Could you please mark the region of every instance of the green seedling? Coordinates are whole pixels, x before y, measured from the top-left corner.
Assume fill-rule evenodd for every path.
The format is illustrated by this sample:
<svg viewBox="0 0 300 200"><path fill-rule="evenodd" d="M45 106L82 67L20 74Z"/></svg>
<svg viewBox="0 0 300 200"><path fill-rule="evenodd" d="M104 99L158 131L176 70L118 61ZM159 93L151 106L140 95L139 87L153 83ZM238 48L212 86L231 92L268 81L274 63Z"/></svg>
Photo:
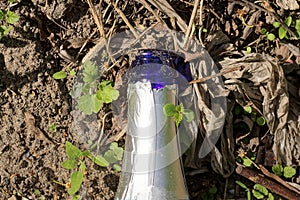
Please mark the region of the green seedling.
<svg viewBox="0 0 300 200"><path fill-rule="evenodd" d="M294 30L292 30L295 34L296 35L296 39L300 39L300 19L297 19L293 22L292 16L288 16L285 20L284 22L287 27L291 27L293 29L294 27ZM280 22L275 21L273 24L273 25L277 30L278 28L278 35L280 39L290 39L290 36L287 31L281 24Z"/></svg>
<svg viewBox="0 0 300 200"><path fill-rule="evenodd" d="M15 24L19 19L19 17L16 13L9 10L9 6L7 9L0 9L0 22L2 22L2 25L0 27L0 40L4 35L8 35L8 33L14 28L11 25ZM11 4L15 1L9 1L10 5Z"/></svg>
<svg viewBox="0 0 300 200"><path fill-rule="evenodd" d="M286 178L291 178L296 175L296 169L290 166L285 166L284 168L281 164L277 164L277 165L272 166L272 171L278 176L284 176Z"/></svg>
<svg viewBox="0 0 300 200"><path fill-rule="evenodd" d="M266 36L268 40L272 41L276 38L274 34L267 31L267 29L263 28L262 28L260 32L261 34Z"/></svg>
<svg viewBox="0 0 300 200"><path fill-rule="evenodd" d="M257 168L258 169L260 169L258 165L254 162L256 158L256 154L253 154L250 158L245 154L247 154L244 150L240 149L239 152L239 154L237 160L245 166L247 167L251 167L253 166Z"/></svg>
<svg viewBox="0 0 300 200"><path fill-rule="evenodd" d="M173 117L177 127L178 127L181 121L184 120L188 122L191 122L194 118L194 113L193 111L189 109L185 109L182 103L181 104L176 106L177 105L171 104L165 104L163 108L163 109L165 116L169 117Z"/></svg>
<svg viewBox="0 0 300 200"><path fill-rule="evenodd" d="M274 200L274 198L273 194L268 191L265 187L259 184L255 184L253 187L252 192L253 196L257 199L262 199L264 198L268 200Z"/></svg>
<svg viewBox="0 0 300 200"><path fill-rule="evenodd" d="M282 27L280 22L276 22L276 20L273 24L274 27L277 28L278 28L278 34L280 39L287 38L285 39L289 39L289 34L288 36L287 31L283 26ZM287 27L290 27L292 22L292 18L293 17L289 16L285 19L284 23L285 23Z"/></svg>
<svg viewBox="0 0 300 200"><path fill-rule="evenodd" d="M41 200L45 200L46 199L44 195L42 195L40 191L37 189L35 189L34 192L35 195L41 198L38 199Z"/></svg>
<svg viewBox="0 0 300 200"><path fill-rule="evenodd" d="M48 130L52 132L56 132L57 130L57 126L55 124L51 123L48 127Z"/></svg>
<svg viewBox="0 0 300 200"><path fill-rule="evenodd" d="M64 186L68 189L68 195L72 195L73 199L77 199L81 197L76 194L80 188L83 181L84 175L87 168L85 164L85 157L89 158L92 161L96 164L102 167L107 167L111 165L116 171L120 171L121 169L120 165L116 163L122 160L123 152L123 148L119 147L116 142L111 143L109 150L105 152L104 156L93 156L89 150L82 151L75 146L71 143L67 141L66 144L66 152L68 159L63 162L62 165L65 169L73 170L73 171L70 177L70 183L64 184L54 181L55 183L60 184Z"/></svg>
<svg viewBox="0 0 300 200"><path fill-rule="evenodd" d="M243 111L243 114L250 115L251 119L256 122L259 126L264 126L266 123L266 119L262 116L257 117L257 113L253 111L252 107L250 106L243 106L245 107L236 106L234 110L234 114L236 115L240 115Z"/></svg>
<svg viewBox="0 0 300 200"><path fill-rule="evenodd" d="M246 191L247 195L247 200L251 200L251 190L243 183L239 181L235 181L236 185L237 184Z"/></svg>
<svg viewBox="0 0 300 200"><path fill-rule="evenodd" d="M110 103L115 100L119 97L119 91L113 88L113 82L106 80L104 80L97 84L99 75L98 68L96 65L89 61L84 64L83 77L83 83L79 83L75 85L70 95L74 98L79 98L78 103L78 107L80 111L87 115L90 115L94 113L98 113L103 106L104 102L106 104Z"/></svg>
<svg viewBox="0 0 300 200"><path fill-rule="evenodd" d="M67 72L63 71L59 71L57 72L52 75L53 78L58 80L63 79L67 77L67 75L74 76L76 75L76 73L74 69L71 70Z"/></svg>
<svg viewBox="0 0 300 200"><path fill-rule="evenodd" d="M268 200L274 200L274 198L273 194L268 191L265 187L259 184L255 184L253 187L252 192L250 188L249 188L243 183L239 181L235 181L236 183L237 184L246 191L247 195L247 200L251 200L252 199L252 195L253 193L253 197L257 199L262 199L264 198Z"/></svg>

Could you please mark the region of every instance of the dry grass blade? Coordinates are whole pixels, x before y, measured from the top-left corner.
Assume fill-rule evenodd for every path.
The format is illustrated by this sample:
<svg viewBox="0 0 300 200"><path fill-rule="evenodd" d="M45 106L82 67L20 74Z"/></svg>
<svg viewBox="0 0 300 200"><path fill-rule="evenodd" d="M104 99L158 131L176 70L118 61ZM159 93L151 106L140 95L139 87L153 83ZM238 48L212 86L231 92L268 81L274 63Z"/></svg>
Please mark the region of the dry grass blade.
<svg viewBox="0 0 300 200"><path fill-rule="evenodd" d="M112 4L117 13L118 13L123 20L129 28L130 30L137 39L139 36L137 32L136 32L134 28L130 23L126 16L125 15L122 11L123 10L119 9L115 2L112 2Z"/></svg>
<svg viewBox="0 0 300 200"><path fill-rule="evenodd" d="M200 0L195 0L194 5L194 6L191 17L189 23L188 27L185 33L184 46L185 47L187 43L189 36L190 38L190 32L191 34L192 27L194 23L194 21L196 14L199 3ZM204 1L202 0L201 0L202 2Z"/></svg>
<svg viewBox="0 0 300 200"><path fill-rule="evenodd" d="M86 0L91 10L92 14L93 17L96 23L98 29L100 33L101 37L106 38L106 37L102 21L102 17L100 14L100 18L97 14L94 6L91 1L92 0ZM100 1L100 10L101 12L101 7L102 1Z"/></svg>
<svg viewBox="0 0 300 200"><path fill-rule="evenodd" d="M162 12L166 14L171 18L175 18L177 20L178 24L178 25L183 32L186 32L187 30L187 26L185 22L176 12L169 3L165 0L148 0L150 3Z"/></svg>
<svg viewBox="0 0 300 200"><path fill-rule="evenodd" d="M150 11L154 16L158 22L163 23L165 22L161 19L161 18L151 7L148 2L145 1L147 0L141 0L141 2L144 6L144 7Z"/></svg>

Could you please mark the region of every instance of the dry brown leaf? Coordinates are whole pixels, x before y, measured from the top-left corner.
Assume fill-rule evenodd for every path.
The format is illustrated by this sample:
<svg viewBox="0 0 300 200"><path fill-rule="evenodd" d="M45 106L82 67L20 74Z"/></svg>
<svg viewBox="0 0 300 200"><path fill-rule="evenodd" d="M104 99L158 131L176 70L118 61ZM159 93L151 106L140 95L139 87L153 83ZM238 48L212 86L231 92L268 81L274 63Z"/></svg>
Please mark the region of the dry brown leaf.
<svg viewBox="0 0 300 200"><path fill-rule="evenodd" d="M242 65L246 66L240 76L239 78L246 78L253 83L251 84L258 86L262 94L258 95L262 98L263 113L267 121L267 124L270 130L270 133L273 137L273 145L272 149L275 155L276 162L286 164L284 165L300 164L300 119L300 108L299 104L291 103L293 99L289 98L287 81L285 78L282 68L276 63L275 59L267 55L255 54L249 54L242 58L236 59L228 59L220 62L223 68L235 67ZM229 80L233 78L238 78L237 75L225 74L225 78ZM240 95L241 91L234 90ZM253 100L252 96L249 100ZM248 82L243 84L248 85Z"/></svg>
<svg viewBox="0 0 300 200"><path fill-rule="evenodd" d="M299 9L299 5L297 1L298 0L276 0L276 4L282 8L286 10L295 10Z"/></svg>

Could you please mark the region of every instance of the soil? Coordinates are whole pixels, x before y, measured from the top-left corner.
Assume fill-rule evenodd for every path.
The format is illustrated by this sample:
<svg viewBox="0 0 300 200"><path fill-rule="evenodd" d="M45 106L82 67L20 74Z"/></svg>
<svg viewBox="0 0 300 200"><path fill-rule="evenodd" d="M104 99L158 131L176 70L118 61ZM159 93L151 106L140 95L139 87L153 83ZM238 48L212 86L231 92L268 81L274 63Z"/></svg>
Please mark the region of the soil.
<svg viewBox="0 0 300 200"><path fill-rule="evenodd" d="M54 182L67 183L70 177L70 170L65 169L60 165L67 157L65 151L65 142L69 141L76 146L84 149L76 131L72 114L72 99L69 93L75 81L75 77L69 76L61 80L55 80L52 76L55 72L71 68L78 70L80 61L97 42L100 38L94 18L89 10L89 6L85 1L77 0L48 1L34 0L20 0L10 9L20 16L20 20L14 25L14 29L6 36L0 40L0 189L0 199L41 199L42 195L46 199L73 199L68 195L66 187ZM238 199L246 196L244 190L236 191L235 179L241 180L247 183L247 180L235 175L225 179L208 168L208 172L192 175L186 175L188 188L192 199L198 199L212 187L217 187L217 193L213 198L222 199L225 191L227 191L227 199L233 198ZM87 169L81 193L83 199L114 199L118 184L120 173L105 167L100 167L86 159ZM154 20L144 20L152 14L144 9L140 12L138 4L131 1L124 1L120 6L126 16L131 16L130 23L148 25ZM116 14L110 6L106 15L104 29L107 33L115 19L118 22L114 33L127 29L124 23ZM176 10L188 24L192 7L186 10L187 4L182 1L172 1ZM229 1L213 1L208 5L207 9L214 7L216 14L224 13ZM271 50L275 43L268 43L264 50L260 45L257 51L275 55ZM230 40L236 44L236 33L239 29L227 30ZM260 36L254 35L236 49L240 50ZM0 1L0 8L4 8L8 5L6 1ZM84 48L79 50L88 37L92 37ZM226 32L225 24L220 20L220 27ZM56 125L56 131L49 130L50 125ZM99 1L94 1L95 8L99 9ZM166 23L171 26L172 21L165 17ZM27 113L32 114L32 119L28 118ZM219 54L211 54L217 59ZM104 10L108 4L104 3ZM189 174L190 169L185 170Z"/></svg>

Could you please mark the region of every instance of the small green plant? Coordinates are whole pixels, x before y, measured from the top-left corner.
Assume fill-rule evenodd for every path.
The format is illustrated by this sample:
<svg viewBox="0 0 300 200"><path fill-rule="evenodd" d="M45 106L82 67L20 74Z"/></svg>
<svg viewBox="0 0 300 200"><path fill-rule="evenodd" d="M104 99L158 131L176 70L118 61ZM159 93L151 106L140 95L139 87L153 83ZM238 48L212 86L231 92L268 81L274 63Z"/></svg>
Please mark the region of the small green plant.
<svg viewBox="0 0 300 200"><path fill-rule="evenodd" d="M257 199L262 199L264 198L268 200L274 200L274 198L273 194L268 191L265 187L259 184L255 184L253 187L252 192L251 189L246 186L245 184L240 181L235 181L236 183L237 184L245 190L247 194L247 200L251 200L252 198L252 194Z"/></svg>
<svg viewBox="0 0 300 200"><path fill-rule="evenodd" d="M255 184L253 187L252 192L253 196L257 199L261 199L266 198L268 200L274 200L274 198L273 194L268 191L265 187L259 184Z"/></svg>
<svg viewBox="0 0 300 200"><path fill-rule="evenodd" d="M254 162L256 158L256 154L253 154L250 158L245 154L247 154L243 149L239 149L239 153L238 156L237 161L241 163L245 166L247 167L251 167L253 166L257 168L258 170L259 168L259 166Z"/></svg>
<svg viewBox="0 0 300 200"><path fill-rule="evenodd" d="M48 127L48 130L52 132L56 132L57 130L57 126L55 124L51 123Z"/></svg>
<svg viewBox="0 0 300 200"><path fill-rule="evenodd" d="M274 34L269 32L268 32L266 28L262 28L260 31L261 34L266 36L268 40L272 41L276 38Z"/></svg>
<svg viewBox="0 0 300 200"><path fill-rule="evenodd" d="M295 176L296 172L296 169L290 166L285 166L284 168L281 164L277 164L277 165L272 166L272 170L274 173L275 174L278 176L284 176L286 178L293 178L291 177Z"/></svg>
<svg viewBox="0 0 300 200"><path fill-rule="evenodd" d="M242 107L240 106L236 106L234 110L234 113L236 116L242 114L242 113L248 115L250 115L251 119L256 122L259 126L264 126L266 123L266 119L262 116L257 117L257 113L254 111L253 110L251 106L246 106Z"/></svg>
<svg viewBox="0 0 300 200"><path fill-rule="evenodd" d="M16 13L9 10L9 6L8 5L7 9L0 9L0 22L2 25L0 27L0 41L3 36L8 34L13 28L11 25L15 24L19 19L19 17ZM10 0L9 3L12 4L13 2L15 2Z"/></svg>
<svg viewBox="0 0 300 200"><path fill-rule="evenodd" d="M296 37L293 39L300 39L300 19L296 19L294 22L292 16L288 16L284 21L284 24L292 30L290 31L293 31ZM276 21L272 24L275 29L278 29L278 37L281 39L290 39L290 36L288 32L280 22ZM272 41L276 38L275 34L269 32L266 28L262 28L260 32L263 35L267 36L268 40ZM274 30L274 29L270 31L273 32Z"/></svg>
<svg viewBox="0 0 300 200"><path fill-rule="evenodd" d="M165 104L163 108L164 114L168 117L173 117L177 127L178 127L180 123L183 119L188 122L191 122L194 118L194 113L193 111L189 109L185 109L182 103L178 105L177 106L173 104Z"/></svg>
<svg viewBox="0 0 300 200"><path fill-rule="evenodd" d="M289 39L289 34L288 36L287 31L282 25L281 27L281 23L276 21L273 24L274 27L277 28L278 28L278 34L280 39L284 39L283 38ZM289 16L285 19L284 23L285 23L287 27L290 27L292 22L292 18L293 17Z"/></svg>
<svg viewBox="0 0 300 200"><path fill-rule="evenodd" d="M52 77L55 79L60 80L58 79L63 79L67 77L67 75L74 76L76 75L76 73L74 69L71 69L73 70L69 70L68 72L63 71L59 71L53 74Z"/></svg>
<svg viewBox="0 0 300 200"><path fill-rule="evenodd" d="M111 165L116 171L120 171L121 169L120 165L115 163L122 160L123 152L123 148L119 147L116 142L111 143L109 150L105 152L104 156L93 156L89 150L82 151L75 146L71 143L67 141L66 144L66 152L68 159L63 162L62 165L65 169L73 170L73 171L70 177L70 183L64 184L54 181L54 182L65 186L68 190L68 195L72 195L73 199L78 199L81 197L76 194L80 188L83 181L84 175L87 168L84 161L86 156L88 158L96 164L102 167L107 167Z"/></svg>
<svg viewBox="0 0 300 200"><path fill-rule="evenodd" d="M39 198L39 200L45 200L46 199L44 195L42 195L40 191L37 189L35 189L34 192L34 194L38 196Z"/></svg>
<svg viewBox="0 0 300 200"><path fill-rule="evenodd" d="M98 113L102 107L104 103L110 103L115 100L119 97L119 91L113 88L113 82L108 80L104 80L98 83L99 74L97 66L90 61L88 61L84 64L83 75L83 83L80 83L74 86L71 95L74 98L78 98L78 109L87 115L90 115L94 113Z"/></svg>

